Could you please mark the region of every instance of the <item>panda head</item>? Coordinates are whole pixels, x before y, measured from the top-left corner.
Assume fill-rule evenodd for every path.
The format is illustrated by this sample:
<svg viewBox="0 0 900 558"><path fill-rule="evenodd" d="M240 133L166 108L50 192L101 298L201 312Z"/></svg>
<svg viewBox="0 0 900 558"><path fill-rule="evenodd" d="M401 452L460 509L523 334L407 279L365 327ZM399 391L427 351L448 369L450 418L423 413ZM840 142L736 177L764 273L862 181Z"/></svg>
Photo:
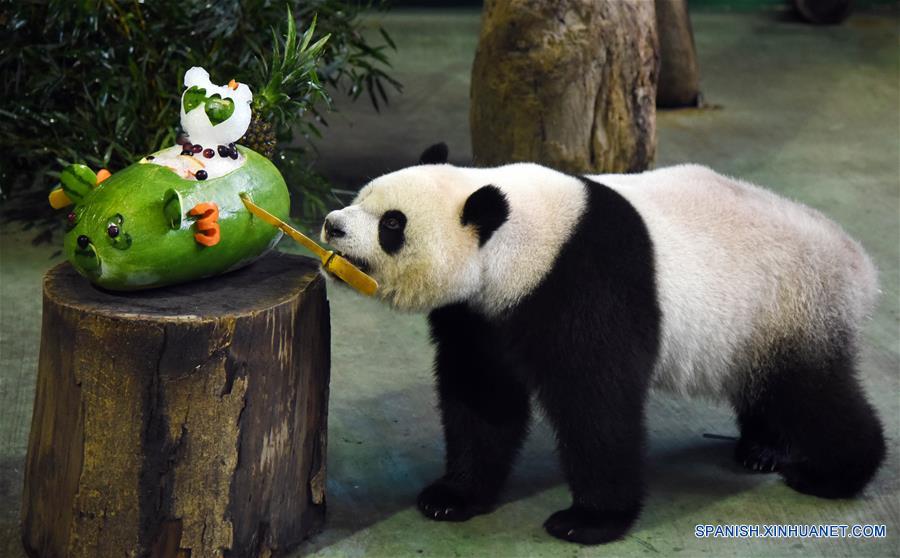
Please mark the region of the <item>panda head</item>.
<svg viewBox="0 0 900 558"><path fill-rule="evenodd" d="M503 192L495 186L480 184L464 169L446 164L447 148L440 144L428 149L422 156L421 164L379 177L365 186L350 206L330 213L323 224L321 238L379 282L378 295L399 310L426 311L448 304L467 300L480 290L481 284L481 248L509 216L509 205Z"/></svg>

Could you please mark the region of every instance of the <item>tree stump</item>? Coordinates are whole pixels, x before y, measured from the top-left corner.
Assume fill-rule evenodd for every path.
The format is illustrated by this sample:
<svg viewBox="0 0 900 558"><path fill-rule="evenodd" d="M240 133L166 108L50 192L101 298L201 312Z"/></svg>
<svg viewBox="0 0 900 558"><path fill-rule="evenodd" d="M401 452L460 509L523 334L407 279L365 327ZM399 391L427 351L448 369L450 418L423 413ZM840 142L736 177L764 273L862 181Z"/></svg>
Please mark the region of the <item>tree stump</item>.
<svg viewBox="0 0 900 558"><path fill-rule="evenodd" d="M655 128L655 101L658 61L654 2L633 2L618 0L485 0L479 42L472 70L470 120L474 160L478 165L494 165L519 161L536 161L571 173L644 171L654 159L656 145Z"/></svg>
<svg viewBox="0 0 900 558"><path fill-rule="evenodd" d="M28 554L44 558L138 556L191 558L271 556L295 544L320 527L324 519L326 423L330 359L329 310L324 283L312 259L273 253L244 269L204 281L130 294L104 292L90 285L67 264L58 265L45 275L42 332L36 395L25 474L22 516L23 541Z"/></svg>
<svg viewBox="0 0 900 558"><path fill-rule="evenodd" d="M669 108L698 106L700 101L699 71L687 0L656 0L657 33L659 38L660 70L657 91L657 106Z"/></svg>

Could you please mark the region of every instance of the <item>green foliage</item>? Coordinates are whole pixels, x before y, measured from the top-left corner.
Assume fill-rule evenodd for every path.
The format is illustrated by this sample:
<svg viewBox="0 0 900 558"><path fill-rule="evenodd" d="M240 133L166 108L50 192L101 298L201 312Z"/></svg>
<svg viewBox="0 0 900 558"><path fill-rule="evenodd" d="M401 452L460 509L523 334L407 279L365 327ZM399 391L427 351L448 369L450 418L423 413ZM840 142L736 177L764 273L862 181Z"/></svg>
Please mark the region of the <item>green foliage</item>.
<svg viewBox="0 0 900 558"><path fill-rule="evenodd" d="M272 123L276 130L283 129L296 119L295 115L304 114L306 110L315 106L316 99L331 103L328 94L323 90L317 75L317 64L331 35L326 35L310 45L318 21L316 15L298 43L296 25L288 8L287 27L283 45L273 28L273 39L272 60L269 64L265 57L259 57L255 79L255 83L265 84L253 97L253 110L262 120ZM314 125L308 123L307 129L315 129Z"/></svg>
<svg viewBox="0 0 900 558"><path fill-rule="evenodd" d="M183 74L191 65L207 67L214 82L224 83L232 78L249 84L259 100L256 107L273 118L279 140L290 140L297 125L306 137L319 135L320 109L329 106L327 89L343 91L356 98L365 90L376 108L387 99L385 86L400 87L384 70L389 66L385 51L394 45L384 33L385 44L374 46L362 36L359 14L365 9L381 6L381 2L358 2L351 0L215 0L156 0L144 3L121 0L51 0L39 2L27 1L0 4L0 94L5 101L0 107L0 196L38 200L55 181L55 172L69 162L85 162L93 168L121 169L145 154L175 142ZM311 154L310 148L284 157L275 156L276 165ZM312 197L323 195L319 179L309 193ZM285 6L295 15L285 25ZM46 204L30 213L37 216L46 211ZM306 31L297 39L295 24ZM295 166L309 170L308 162Z"/></svg>

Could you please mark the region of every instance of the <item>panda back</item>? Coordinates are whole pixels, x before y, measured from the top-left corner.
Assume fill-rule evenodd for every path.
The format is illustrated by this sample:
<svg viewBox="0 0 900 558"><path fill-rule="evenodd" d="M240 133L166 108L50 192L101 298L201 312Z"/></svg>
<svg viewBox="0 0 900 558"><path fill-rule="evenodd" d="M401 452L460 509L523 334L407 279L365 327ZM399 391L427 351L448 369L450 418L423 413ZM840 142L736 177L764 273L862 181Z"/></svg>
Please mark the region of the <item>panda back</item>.
<svg viewBox="0 0 900 558"><path fill-rule="evenodd" d="M754 364L781 343L799 343L814 351L827 350L840 332L855 331L872 306L878 292L876 270L861 246L821 213L753 185L726 177L700 165L683 165L631 175L601 175L588 177L617 191L632 204L645 221L653 243L659 304L663 315L661 349L655 377L657 385L687 395L704 395L727 400L746 378L742 374L760 368Z"/></svg>

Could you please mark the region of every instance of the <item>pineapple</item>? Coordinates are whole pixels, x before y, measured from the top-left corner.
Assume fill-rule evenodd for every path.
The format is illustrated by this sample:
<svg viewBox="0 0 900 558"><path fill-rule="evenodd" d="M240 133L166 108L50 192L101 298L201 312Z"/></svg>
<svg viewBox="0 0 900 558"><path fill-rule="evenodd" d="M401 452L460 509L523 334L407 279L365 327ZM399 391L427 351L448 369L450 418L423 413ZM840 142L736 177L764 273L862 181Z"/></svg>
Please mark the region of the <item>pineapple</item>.
<svg viewBox="0 0 900 558"><path fill-rule="evenodd" d="M277 139L272 121L262 119L258 111L254 110L251 121L246 133L238 142L272 160L277 144Z"/></svg>
<svg viewBox="0 0 900 558"><path fill-rule="evenodd" d="M252 117L249 127L239 143L271 159L274 155L277 145L277 132L290 130L319 99L330 104L330 98L319 82L316 68L330 35L326 35L314 43L311 42L316 26L315 17L298 42L296 23L288 7L287 32L283 38L274 37L272 62L261 59L258 66L257 82L266 84L252 98Z"/></svg>

